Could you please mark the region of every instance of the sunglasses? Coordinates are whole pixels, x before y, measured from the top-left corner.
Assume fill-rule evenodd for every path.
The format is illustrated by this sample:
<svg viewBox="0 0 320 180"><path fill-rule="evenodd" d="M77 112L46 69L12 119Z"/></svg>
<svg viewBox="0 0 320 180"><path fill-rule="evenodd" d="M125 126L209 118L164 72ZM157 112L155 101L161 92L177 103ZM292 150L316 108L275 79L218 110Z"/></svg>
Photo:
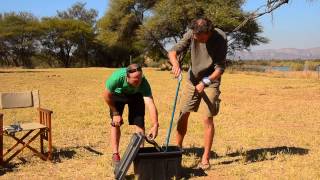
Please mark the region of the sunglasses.
<svg viewBox="0 0 320 180"><path fill-rule="evenodd" d="M128 69L127 68L127 73L131 73L138 72L136 71L142 72L142 68L140 67L136 67L138 68L130 69L132 68Z"/></svg>

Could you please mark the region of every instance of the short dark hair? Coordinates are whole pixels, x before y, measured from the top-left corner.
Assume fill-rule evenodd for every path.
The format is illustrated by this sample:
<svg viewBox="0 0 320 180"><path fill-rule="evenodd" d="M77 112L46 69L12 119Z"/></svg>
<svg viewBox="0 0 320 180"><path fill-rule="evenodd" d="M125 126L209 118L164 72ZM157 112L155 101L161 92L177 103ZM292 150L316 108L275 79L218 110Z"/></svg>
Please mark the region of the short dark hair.
<svg viewBox="0 0 320 180"><path fill-rule="evenodd" d="M198 18L193 20L192 20L190 24L189 23L189 27L192 31L193 29L193 33L205 33L210 32L214 29L214 25L213 25L212 21L208 20L210 19L204 18Z"/></svg>
<svg viewBox="0 0 320 180"><path fill-rule="evenodd" d="M134 72L138 71L142 72L142 66L139 64L129 64L131 65L127 66L126 71L128 78L129 76L129 74Z"/></svg>

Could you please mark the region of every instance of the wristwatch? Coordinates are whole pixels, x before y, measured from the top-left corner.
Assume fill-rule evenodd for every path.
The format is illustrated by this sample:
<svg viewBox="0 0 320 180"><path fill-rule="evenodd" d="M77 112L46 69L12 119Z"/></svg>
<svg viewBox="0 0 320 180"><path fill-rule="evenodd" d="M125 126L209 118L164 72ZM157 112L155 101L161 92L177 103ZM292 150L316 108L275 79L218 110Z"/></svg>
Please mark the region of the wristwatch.
<svg viewBox="0 0 320 180"><path fill-rule="evenodd" d="M204 82L205 87L207 87L212 84L212 81L208 78L210 77L204 77L202 80L203 84Z"/></svg>

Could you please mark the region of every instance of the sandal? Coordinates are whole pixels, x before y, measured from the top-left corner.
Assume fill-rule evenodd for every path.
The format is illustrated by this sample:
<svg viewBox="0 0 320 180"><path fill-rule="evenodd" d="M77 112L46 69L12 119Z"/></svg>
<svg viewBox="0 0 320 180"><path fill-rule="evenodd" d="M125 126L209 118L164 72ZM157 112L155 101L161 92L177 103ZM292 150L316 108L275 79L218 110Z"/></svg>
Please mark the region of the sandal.
<svg viewBox="0 0 320 180"><path fill-rule="evenodd" d="M210 163L204 164L200 162L197 167L197 169L201 169L205 171L205 170L209 170L211 166Z"/></svg>

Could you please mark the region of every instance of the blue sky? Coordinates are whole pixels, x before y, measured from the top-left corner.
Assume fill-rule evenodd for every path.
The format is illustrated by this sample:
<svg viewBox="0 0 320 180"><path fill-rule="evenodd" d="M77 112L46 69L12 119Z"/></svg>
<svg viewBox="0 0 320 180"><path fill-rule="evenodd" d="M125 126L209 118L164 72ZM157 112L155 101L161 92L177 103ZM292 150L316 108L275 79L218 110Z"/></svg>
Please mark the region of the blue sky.
<svg viewBox="0 0 320 180"><path fill-rule="evenodd" d="M258 22L262 25L264 32L262 35L270 39L269 44L260 45L251 49L265 49L292 48L302 48L320 47L320 34L319 36L320 28L320 0L315 0L311 2L307 0L289 0L289 3L284 5L273 11L273 17L269 14L262 16L258 18ZM253 11L267 0L247 0L246 4L244 8L246 10Z"/></svg>
<svg viewBox="0 0 320 180"><path fill-rule="evenodd" d="M270 39L270 43L253 47L252 50L265 49L294 48L303 48L320 47L320 36L318 32L320 32L320 8L320 1L315 0L311 2L307 0L289 0L289 4L284 5L274 11L273 16L269 15L265 15L259 18L258 21L265 31L262 35ZM0 13L13 11L17 12L22 11L26 11L31 13L38 17L49 16L55 16L57 10L65 10L70 7L79 0L53 0L49 1L41 0L0 0ZM99 11L99 17L103 16L108 7L108 0L89 0L80 2L87 2L86 8L93 8ZM248 11L252 11L266 2L266 0L247 0L244 9Z"/></svg>

